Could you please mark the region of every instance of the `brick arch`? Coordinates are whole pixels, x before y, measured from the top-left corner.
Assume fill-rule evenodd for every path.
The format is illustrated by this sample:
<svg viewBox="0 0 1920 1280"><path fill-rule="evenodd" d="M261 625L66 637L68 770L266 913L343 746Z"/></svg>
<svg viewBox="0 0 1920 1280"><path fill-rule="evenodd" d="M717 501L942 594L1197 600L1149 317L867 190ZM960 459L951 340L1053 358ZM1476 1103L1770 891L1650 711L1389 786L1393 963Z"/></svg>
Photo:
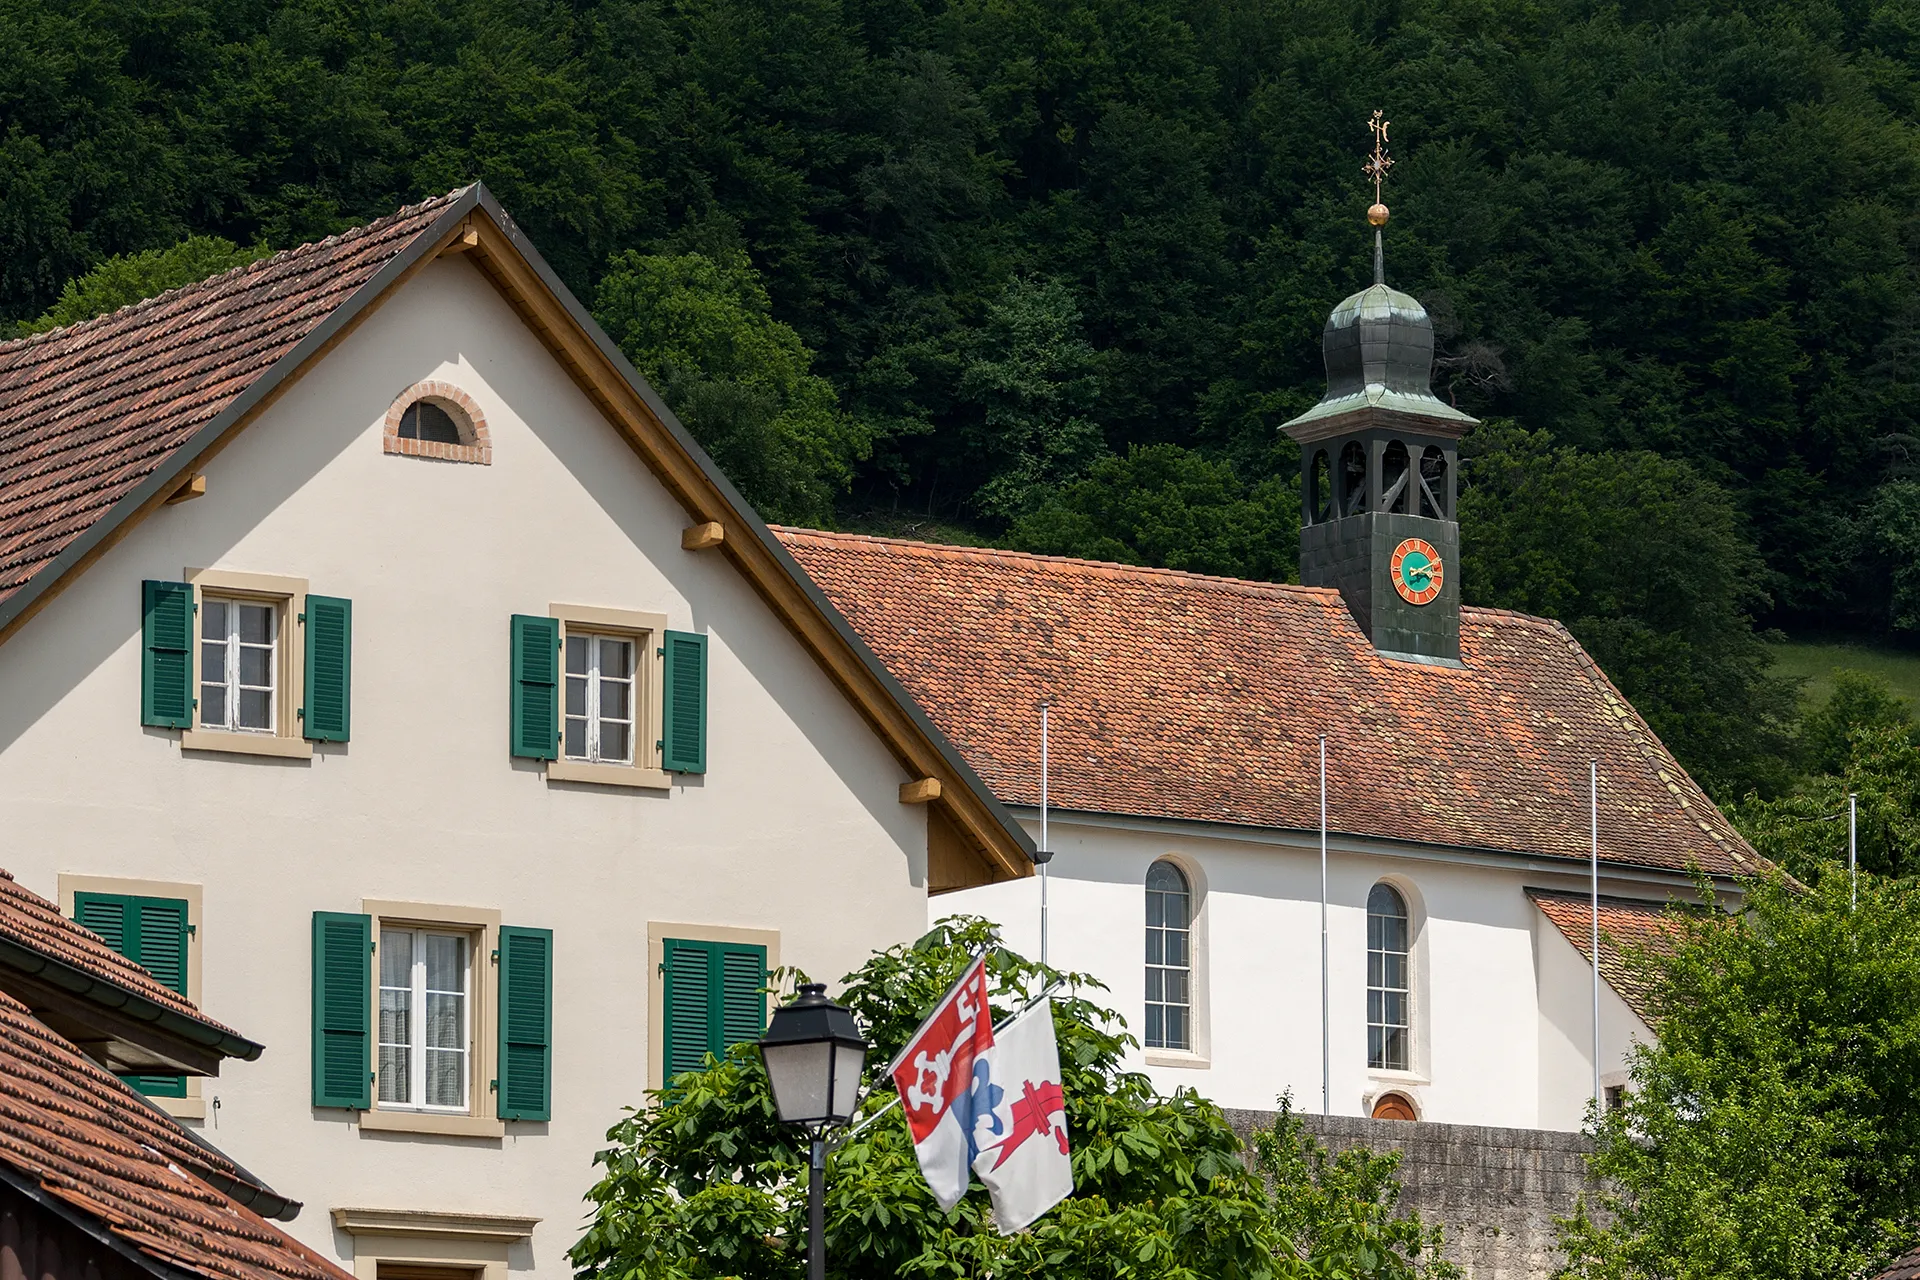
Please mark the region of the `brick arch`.
<svg viewBox="0 0 1920 1280"><path fill-rule="evenodd" d="M453 383L437 380L425 380L408 387L397 396L387 412L383 434L383 449L385 453L483 465L491 464L491 441L484 413L469 394ZM436 402L448 410L462 432L463 441L459 444L400 438L399 430L402 417L409 407L423 400Z"/></svg>

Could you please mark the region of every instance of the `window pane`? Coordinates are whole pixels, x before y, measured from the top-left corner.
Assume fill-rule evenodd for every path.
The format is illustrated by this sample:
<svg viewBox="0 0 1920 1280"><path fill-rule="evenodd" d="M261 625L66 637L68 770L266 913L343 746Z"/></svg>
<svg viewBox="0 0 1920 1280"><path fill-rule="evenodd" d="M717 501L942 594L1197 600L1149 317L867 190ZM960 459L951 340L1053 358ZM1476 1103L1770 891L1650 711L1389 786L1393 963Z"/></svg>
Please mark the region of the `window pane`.
<svg viewBox="0 0 1920 1280"><path fill-rule="evenodd" d="M1407 960L1405 954L1394 952L1384 954L1385 968L1385 985L1392 988L1406 989L1408 985Z"/></svg>
<svg viewBox="0 0 1920 1280"><path fill-rule="evenodd" d="M225 641L228 635L227 604L223 601L207 599L202 602L202 638Z"/></svg>
<svg viewBox="0 0 1920 1280"><path fill-rule="evenodd" d="M425 1046L429 1049L465 1049L464 996L431 992L427 994Z"/></svg>
<svg viewBox="0 0 1920 1280"><path fill-rule="evenodd" d="M239 712L237 727L263 730L271 728L271 693L263 690L242 690L239 697Z"/></svg>
<svg viewBox="0 0 1920 1280"><path fill-rule="evenodd" d="M1156 929L1149 929L1146 934L1146 960L1148 964L1156 965L1164 963L1165 957L1165 935L1163 931Z"/></svg>
<svg viewBox="0 0 1920 1280"><path fill-rule="evenodd" d="M1188 947L1189 935L1183 931L1169 931L1166 935L1166 964L1184 967L1189 964Z"/></svg>
<svg viewBox="0 0 1920 1280"><path fill-rule="evenodd" d="M1169 969L1165 974L1166 1001L1171 1005L1185 1005L1190 1003L1189 986L1189 973L1185 970Z"/></svg>
<svg viewBox="0 0 1920 1280"><path fill-rule="evenodd" d="M382 929L379 940L381 983L382 987L395 987L410 988L412 979L414 935L410 932Z"/></svg>
<svg viewBox="0 0 1920 1280"><path fill-rule="evenodd" d="M225 727L227 723L226 702L226 692L224 684L203 686L199 713L202 724Z"/></svg>
<svg viewBox="0 0 1920 1280"><path fill-rule="evenodd" d="M1389 1027L1403 1027L1407 1025L1405 1000L1405 994L1389 991L1384 993L1383 1023Z"/></svg>
<svg viewBox="0 0 1920 1280"><path fill-rule="evenodd" d="M271 649L244 645L239 651L239 680L241 684L263 687L271 686Z"/></svg>
<svg viewBox="0 0 1920 1280"><path fill-rule="evenodd" d="M583 716L587 715L588 692L588 679L584 676L570 675L566 679L566 714L570 716Z"/></svg>
<svg viewBox="0 0 1920 1280"><path fill-rule="evenodd" d="M1149 890L1146 896L1147 922L1150 927L1161 927L1166 923L1164 907L1164 895Z"/></svg>
<svg viewBox="0 0 1920 1280"><path fill-rule="evenodd" d="M467 939L456 935L430 934L425 937L426 984L429 991L460 993L465 991L465 956Z"/></svg>
<svg viewBox="0 0 1920 1280"><path fill-rule="evenodd" d="M205 682L224 684L226 677L226 667L227 645L224 639L214 642L203 642L201 654L202 678Z"/></svg>
<svg viewBox="0 0 1920 1280"><path fill-rule="evenodd" d="M1145 1046L1150 1048L1165 1047L1165 1034L1164 1007L1156 1005L1148 1005L1146 1012Z"/></svg>
<svg viewBox="0 0 1920 1280"><path fill-rule="evenodd" d="M600 643L600 674L604 677L625 679L630 673L632 646L630 641L601 638Z"/></svg>
<svg viewBox="0 0 1920 1280"><path fill-rule="evenodd" d="M585 719L571 718L566 721L565 732L565 755L572 759L587 759L587 725Z"/></svg>
<svg viewBox="0 0 1920 1280"><path fill-rule="evenodd" d="M272 642L272 606L247 604L238 606L239 637L243 644L266 644Z"/></svg>
<svg viewBox="0 0 1920 1280"><path fill-rule="evenodd" d="M425 1103L430 1106L456 1107L464 1104L465 1053L429 1050L426 1057L427 1076Z"/></svg>
<svg viewBox="0 0 1920 1280"><path fill-rule="evenodd" d="M1370 987L1377 987L1383 984L1384 973L1384 954L1376 949L1368 952L1367 961L1367 980Z"/></svg>
<svg viewBox="0 0 1920 1280"><path fill-rule="evenodd" d="M629 741L630 737L630 725L606 723L602 725L600 743L600 760L611 763L626 763L630 761Z"/></svg>
<svg viewBox="0 0 1920 1280"><path fill-rule="evenodd" d="M603 674L600 686L599 712L602 717L618 720L627 720L631 718L629 708L631 687L628 683L606 679Z"/></svg>
<svg viewBox="0 0 1920 1280"><path fill-rule="evenodd" d="M380 1048L378 1069L379 1099L383 1103L406 1104L411 1102L410 1050L404 1047L383 1044Z"/></svg>
<svg viewBox="0 0 1920 1280"><path fill-rule="evenodd" d="M383 988L381 992L379 1037L382 1043L403 1046L411 1043L411 993L404 989Z"/></svg>
<svg viewBox="0 0 1920 1280"><path fill-rule="evenodd" d="M1384 993L1377 988L1368 991L1367 998L1368 1022L1375 1025L1382 1023L1384 1010Z"/></svg>
<svg viewBox="0 0 1920 1280"><path fill-rule="evenodd" d="M590 638L585 636L568 635L566 645L566 671L570 674L585 676L589 671L591 650Z"/></svg>
<svg viewBox="0 0 1920 1280"><path fill-rule="evenodd" d="M1187 1010L1182 1007L1168 1007L1165 1017L1166 1021L1164 1047L1178 1049L1187 1049L1190 1043L1187 1027Z"/></svg>
<svg viewBox="0 0 1920 1280"><path fill-rule="evenodd" d="M1384 1055L1384 1033L1380 1027L1370 1027L1368 1033L1368 1040L1369 1066L1373 1068L1381 1068L1385 1066Z"/></svg>
<svg viewBox="0 0 1920 1280"><path fill-rule="evenodd" d="M1167 926L1171 928L1184 929L1188 927L1188 901L1185 895L1170 895L1165 895L1164 915Z"/></svg>
<svg viewBox="0 0 1920 1280"><path fill-rule="evenodd" d="M1165 970L1157 968L1149 968L1146 973L1146 997L1149 1002L1159 1002L1164 1000L1164 987Z"/></svg>

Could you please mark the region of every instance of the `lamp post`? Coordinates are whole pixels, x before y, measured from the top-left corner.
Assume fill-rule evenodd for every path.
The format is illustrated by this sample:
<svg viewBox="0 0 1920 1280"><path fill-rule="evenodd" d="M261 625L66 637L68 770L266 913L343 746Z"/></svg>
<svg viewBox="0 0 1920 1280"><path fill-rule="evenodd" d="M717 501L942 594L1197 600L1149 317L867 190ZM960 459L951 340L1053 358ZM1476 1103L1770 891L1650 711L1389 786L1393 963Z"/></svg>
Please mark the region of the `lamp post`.
<svg viewBox="0 0 1920 1280"><path fill-rule="evenodd" d="M848 1123L856 1109L865 1057L870 1046L861 1036L851 1012L826 997L824 984L802 984L795 999L774 1011L768 1031L758 1042L780 1121L807 1129L811 1142L808 1200L808 1280L824 1280L824 1168L827 1130Z"/></svg>

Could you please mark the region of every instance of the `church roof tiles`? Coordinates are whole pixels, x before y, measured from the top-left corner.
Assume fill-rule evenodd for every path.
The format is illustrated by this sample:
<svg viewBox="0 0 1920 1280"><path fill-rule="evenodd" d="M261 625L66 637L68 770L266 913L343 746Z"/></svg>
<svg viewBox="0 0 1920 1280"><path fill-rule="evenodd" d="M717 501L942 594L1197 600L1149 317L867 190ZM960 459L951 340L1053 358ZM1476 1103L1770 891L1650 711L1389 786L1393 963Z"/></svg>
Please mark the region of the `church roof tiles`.
<svg viewBox="0 0 1920 1280"><path fill-rule="evenodd" d="M1040 704L1051 703L1051 800L1060 809L1282 829L1318 829L1318 735L1328 735L1329 825L1350 836L1576 861L1588 858L1588 761L1599 761L1601 858L1605 863L1728 876L1764 865L1566 629L1551 621L1494 609L1462 609L1462 668L1388 660L1371 648L1336 591L999 551L795 529L775 530L787 548L1004 803L1038 804Z"/></svg>

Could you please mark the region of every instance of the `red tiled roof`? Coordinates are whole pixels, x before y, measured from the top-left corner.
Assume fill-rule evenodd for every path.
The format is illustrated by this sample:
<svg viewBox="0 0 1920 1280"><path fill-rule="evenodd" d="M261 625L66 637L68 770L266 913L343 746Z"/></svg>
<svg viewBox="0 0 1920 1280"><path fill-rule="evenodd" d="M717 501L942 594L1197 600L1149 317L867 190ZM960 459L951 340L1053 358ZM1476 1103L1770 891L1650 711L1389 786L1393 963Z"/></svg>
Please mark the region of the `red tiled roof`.
<svg viewBox="0 0 1920 1280"><path fill-rule="evenodd" d="M0 1162L33 1180L50 1195L90 1217L149 1257L211 1277L239 1280L347 1280L346 1273L211 1186L198 1170L239 1183L252 1180L218 1153L190 1139L169 1119L39 1021L13 997L0 993Z"/></svg>
<svg viewBox="0 0 1920 1280"><path fill-rule="evenodd" d="M156 980L147 969L115 952L93 932L60 915L55 904L24 889L5 871L0 869L0 939L10 941L142 997L224 1036L240 1038L237 1033L203 1014L193 1003Z"/></svg>
<svg viewBox="0 0 1920 1280"><path fill-rule="evenodd" d="M301 247L80 324L0 344L0 603L7 599L164 463L168 455L219 414L399 253L462 193L455 191L328 239Z"/></svg>
<svg viewBox="0 0 1920 1280"><path fill-rule="evenodd" d="M1873 1280L1920 1280L1920 1246L1903 1254L1875 1276Z"/></svg>
<svg viewBox="0 0 1920 1280"><path fill-rule="evenodd" d="M1598 901L1601 939L1599 970L1604 981L1645 1021L1650 1021L1650 993L1646 981L1626 957L1627 949L1643 949L1659 952L1667 950L1675 936L1676 924L1666 913L1666 903L1601 896ZM1592 963L1592 935L1593 911L1589 897L1577 894L1529 888L1526 894L1588 963Z"/></svg>
<svg viewBox="0 0 1920 1280"><path fill-rule="evenodd" d="M1384 660L1369 646L1336 591L1005 552L794 529L775 530L790 552L1004 803L1038 803L1040 703L1051 701L1051 802L1063 809L1301 830L1318 828L1317 736L1328 735L1329 825L1351 835L1581 860L1588 858L1588 759L1599 761L1601 860L1683 872L1691 863L1720 876L1765 866L1560 624L1495 609L1462 610L1462 669Z"/></svg>

